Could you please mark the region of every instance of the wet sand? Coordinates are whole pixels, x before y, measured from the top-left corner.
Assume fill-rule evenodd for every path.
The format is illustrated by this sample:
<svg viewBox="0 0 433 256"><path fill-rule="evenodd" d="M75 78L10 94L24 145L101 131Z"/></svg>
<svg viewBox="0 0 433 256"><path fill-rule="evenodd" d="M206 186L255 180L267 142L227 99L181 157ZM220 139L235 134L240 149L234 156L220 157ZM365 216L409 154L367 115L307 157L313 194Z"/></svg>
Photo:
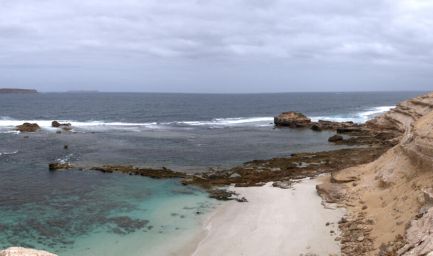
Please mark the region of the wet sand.
<svg viewBox="0 0 433 256"><path fill-rule="evenodd" d="M245 255L251 256L260 255L275 256L279 255L296 256L309 253L319 255L339 255L341 245L334 240L338 235L338 222L344 213L342 209L331 209L323 207L321 198L317 194L315 187L319 180L311 179L293 185L292 189L283 189L272 187L271 182L262 187L232 188L238 193L248 199L248 203L229 202L218 208L205 224L206 231L192 255L197 256L205 255L209 256L218 255L232 256Z"/></svg>

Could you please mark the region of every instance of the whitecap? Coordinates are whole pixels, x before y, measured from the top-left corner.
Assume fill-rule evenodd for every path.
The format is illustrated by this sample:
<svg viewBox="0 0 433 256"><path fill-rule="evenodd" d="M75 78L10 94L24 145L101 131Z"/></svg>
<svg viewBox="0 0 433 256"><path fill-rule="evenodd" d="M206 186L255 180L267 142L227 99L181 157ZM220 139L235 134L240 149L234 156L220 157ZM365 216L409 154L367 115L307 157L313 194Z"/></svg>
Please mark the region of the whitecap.
<svg viewBox="0 0 433 256"><path fill-rule="evenodd" d="M180 121L174 122L174 124L184 126L208 126L212 128L228 127L239 126L269 126L273 125L273 117L238 117L234 118L215 118L209 121ZM170 122L166 124L171 124Z"/></svg>
<svg viewBox="0 0 433 256"><path fill-rule="evenodd" d="M0 156L7 155L11 155L16 154L20 151L16 150L18 151L6 152L0 152Z"/></svg>
<svg viewBox="0 0 433 256"><path fill-rule="evenodd" d="M311 117L312 121L324 120L328 121L345 122L352 121L356 123L364 123L369 120L377 116L390 110L396 106L378 106L380 107L376 107L370 108L360 112L352 113L341 115L319 116L315 116Z"/></svg>

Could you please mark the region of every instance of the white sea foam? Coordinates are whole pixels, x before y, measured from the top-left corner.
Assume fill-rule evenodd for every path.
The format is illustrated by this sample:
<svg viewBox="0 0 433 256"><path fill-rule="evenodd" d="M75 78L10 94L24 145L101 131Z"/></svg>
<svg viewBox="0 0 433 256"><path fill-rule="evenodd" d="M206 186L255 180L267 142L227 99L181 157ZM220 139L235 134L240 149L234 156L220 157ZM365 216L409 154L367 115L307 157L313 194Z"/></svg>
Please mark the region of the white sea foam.
<svg viewBox="0 0 433 256"><path fill-rule="evenodd" d="M71 157L72 159L73 154L71 154L73 153L69 154L65 156L62 158L56 159L57 162L63 164L70 162Z"/></svg>
<svg viewBox="0 0 433 256"><path fill-rule="evenodd" d="M0 152L0 156L5 155L11 155L16 154L20 151L13 151L11 152Z"/></svg>
<svg viewBox="0 0 433 256"><path fill-rule="evenodd" d="M273 117L237 117L233 118L215 118L211 120L199 121L189 121L157 122L150 122L138 123L126 122L90 121L57 120L62 123L71 123L73 128L78 131L93 131L116 130L134 131L138 132L144 129L167 129L179 127L203 127L214 128L237 127L260 127L273 126ZM323 120L338 121L351 121L359 123L363 123L379 114L390 110L394 106L379 106L356 113L351 113L342 115L316 116L311 117L313 121ZM36 123L43 129L51 131L55 131L57 129L51 127L52 120L15 120L9 117L4 117L0 117L0 133L17 133L17 131L12 131L14 127L25 122Z"/></svg>
<svg viewBox="0 0 433 256"><path fill-rule="evenodd" d="M216 128L226 127L239 126L264 126L273 125L273 117L252 117L244 118L241 117L237 118L216 118L209 121L182 121L174 122L174 124L186 126L206 126ZM165 123L169 125L173 123L171 123Z"/></svg>
<svg viewBox="0 0 433 256"><path fill-rule="evenodd" d="M139 131L140 128L157 129L173 127L185 127L206 126L215 128L237 126L263 126L272 125L273 117L259 117L243 118L216 118L209 121L185 121L163 122L159 123L155 122L135 123L127 122L117 122L95 121L85 121L87 122L70 120L57 120L61 123L71 123L73 128L78 128L86 130L98 130L119 129L123 129ZM25 122L36 123L43 129L52 130L57 129L51 127L52 120L24 120L0 119L0 129L8 128L10 129ZM9 130L3 132L13 132Z"/></svg>
<svg viewBox="0 0 433 256"><path fill-rule="evenodd" d="M375 117L376 116L386 112L395 107L396 106L379 106L381 107L376 107L363 111L355 113L351 113L342 115L324 116L314 116L310 118L314 121L322 120L333 121L341 122L352 121L356 123L363 123Z"/></svg>

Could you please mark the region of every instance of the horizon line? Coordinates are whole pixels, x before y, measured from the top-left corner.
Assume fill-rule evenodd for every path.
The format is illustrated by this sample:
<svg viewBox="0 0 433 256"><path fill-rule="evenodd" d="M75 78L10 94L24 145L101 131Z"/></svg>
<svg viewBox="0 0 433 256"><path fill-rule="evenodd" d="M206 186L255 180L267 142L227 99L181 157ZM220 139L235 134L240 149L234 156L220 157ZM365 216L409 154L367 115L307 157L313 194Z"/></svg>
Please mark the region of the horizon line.
<svg viewBox="0 0 433 256"><path fill-rule="evenodd" d="M181 92L175 91L171 92L155 91L109 91L91 90L87 90L55 91L37 91L40 93L71 93L71 94L75 93L79 94L80 93L137 93L160 94L223 94L276 94L299 93L373 93L396 92L426 92L433 91L433 89L429 90L369 90L361 91L363 90L347 91L291 91L269 92Z"/></svg>

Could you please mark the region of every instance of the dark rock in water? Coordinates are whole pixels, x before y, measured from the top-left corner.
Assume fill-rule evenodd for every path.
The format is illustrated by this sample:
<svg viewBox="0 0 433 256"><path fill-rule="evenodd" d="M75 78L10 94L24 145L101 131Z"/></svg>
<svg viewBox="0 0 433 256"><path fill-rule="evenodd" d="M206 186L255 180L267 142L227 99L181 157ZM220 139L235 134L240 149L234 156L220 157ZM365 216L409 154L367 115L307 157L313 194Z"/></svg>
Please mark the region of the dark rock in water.
<svg viewBox="0 0 433 256"><path fill-rule="evenodd" d="M68 149L68 145L64 145L64 149Z"/></svg>
<svg viewBox="0 0 433 256"><path fill-rule="evenodd" d="M330 142L336 142L343 141L343 137L340 135L333 135L335 136L331 136L328 140Z"/></svg>
<svg viewBox="0 0 433 256"><path fill-rule="evenodd" d="M107 223L109 223L114 225L116 226L112 228L112 232L116 234L125 235L136 231L144 228L149 222L148 220L134 219L131 218L127 216L121 216L117 217L111 217L107 219Z"/></svg>
<svg viewBox="0 0 433 256"><path fill-rule="evenodd" d="M56 162L54 163L50 163L48 167L50 168L48 169L52 171L55 170L62 170L74 168L70 163L62 163Z"/></svg>
<svg viewBox="0 0 433 256"><path fill-rule="evenodd" d="M341 127L337 129L337 133L350 133L359 132L362 130L358 127Z"/></svg>
<svg viewBox="0 0 433 256"><path fill-rule="evenodd" d="M323 120L319 120L318 122L314 123L314 124L318 126L323 130L336 130L342 128L358 128L362 127L362 124L358 124L354 123L351 121L343 122L339 122Z"/></svg>
<svg viewBox="0 0 433 256"><path fill-rule="evenodd" d="M238 202L248 202L246 198L244 197L240 198L237 193L223 189L213 189L208 191L209 193L209 197L212 198L219 200L226 201L231 200L235 200Z"/></svg>
<svg viewBox="0 0 433 256"><path fill-rule="evenodd" d="M61 123L57 121L52 121L51 126L55 128L62 128L64 130L71 130L71 124L69 123Z"/></svg>
<svg viewBox="0 0 433 256"><path fill-rule="evenodd" d="M60 127L61 124L57 121L52 121L51 127L52 126L53 127L57 127L55 128Z"/></svg>
<svg viewBox="0 0 433 256"><path fill-rule="evenodd" d="M311 127L311 130L316 131L322 131L322 129L319 125L315 124L314 123Z"/></svg>
<svg viewBox="0 0 433 256"><path fill-rule="evenodd" d="M277 126L282 126L294 128L298 128L307 127L311 123L311 119L307 118L304 114L297 112L284 112L279 115L275 117L274 118L274 124Z"/></svg>
<svg viewBox="0 0 433 256"><path fill-rule="evenodd" d="M145 168L140 168L129 165L124 166L120 165L106 165L98 167L93 167L89 170L94 170L106 173L111 173L116 172L134 175L144 176L156 179L167 178L185 178L187 175L181 172L177 172L163 167L161 169Z"/></svg>
<svg viewBox="0 0 433 256"><path fill-rule="evenodd" d="M16 126L16 130L22 132L35 132L40 129L40 126L36 123L27 123L27 122L20 125Z"/></svg>
<svg viewBox="0 0 433 256"><path fill-rule="evenodd" d="M212 198L219 200L228 201L228 200L232 200L236 199L233 197L237 195L236 193L232 191L228 191L223 189L214 189L209 191L209 197Z"/></svg>

